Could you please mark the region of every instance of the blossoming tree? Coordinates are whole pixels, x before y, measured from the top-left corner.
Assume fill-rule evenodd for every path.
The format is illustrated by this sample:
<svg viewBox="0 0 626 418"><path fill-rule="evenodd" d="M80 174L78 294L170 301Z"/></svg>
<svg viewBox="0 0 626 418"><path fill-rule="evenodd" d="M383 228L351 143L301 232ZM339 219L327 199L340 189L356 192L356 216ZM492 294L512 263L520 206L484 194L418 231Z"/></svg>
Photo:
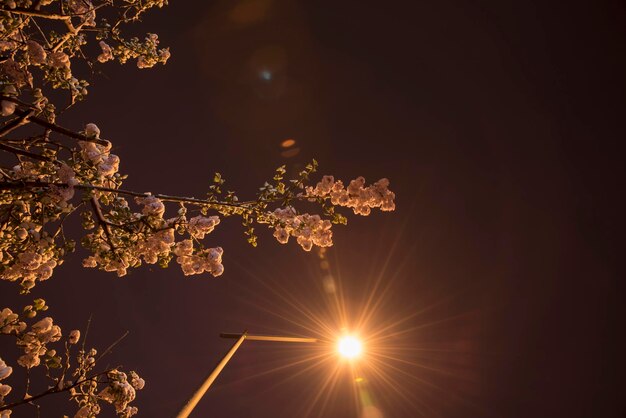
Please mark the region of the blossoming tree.
<svg viewBox="0 0 626 418"><path fill-rule="evenodd" d="M346 218L337 210L343 207L366 217L374 207L388 212L394 209L394 197L385 178L367 186L362 176L346 183L325 175L314 186L308 184L317 167L315 160L290 178L285 167L279 167L253 198L243 200L225 188L224 180L218 172L202 197L175 196L129 190L122 185L126 175L119 173L120 161L110 140L104 138L96 124L90 122L77 130L57 124L58 108L66 109L86 97L89 83L78 75L81 69L92 69L109 61L134 62L140 69L166 63L170 55L168 48L160 48L157 34L147 34L143 40L124 37L124 28L140 19L148 9L165 6L166 0L126 0L116 3L111 0L1 0L0 5L0 150L0 280L15 283L20 293L27 293L41 281L47 280L75 247L75 237L66 236L63 223L69 216L80 216L85 233L80 242L91 254L83 260L83 266L113 272L121 276L145 263L166 267L174 260L186 275L220 275L224 272L222 247L210 247L204 239L227 217L239 217L243 223L248 243L257 246L256 227L268 227L280 243L285 244L292 238L305 250L332 245L332 224L346 224ZM14 369L0 358L0 418L8 417L13 409L54 393L66 392L77 405L76 417L92 417L100 413L100 403L111 403L120 417L131 417L138 409L130 404L145 382L134 372L123 373L119 368L104 370L97 369L97 351L79 343L80 333L77 329L65 336L50 316L36 321L36 317L48 309L43 299L36 299L18 313L7 307L0 311L0 334L14 336L21 355L16 362L33 376L32 369L42 369L41 377L52 380L49 389L39 394L28 394L28 381L25 396L11 399L11 386L6 383ZM319 214L304 213L297 207L305 201L319 206Z"/></svg>

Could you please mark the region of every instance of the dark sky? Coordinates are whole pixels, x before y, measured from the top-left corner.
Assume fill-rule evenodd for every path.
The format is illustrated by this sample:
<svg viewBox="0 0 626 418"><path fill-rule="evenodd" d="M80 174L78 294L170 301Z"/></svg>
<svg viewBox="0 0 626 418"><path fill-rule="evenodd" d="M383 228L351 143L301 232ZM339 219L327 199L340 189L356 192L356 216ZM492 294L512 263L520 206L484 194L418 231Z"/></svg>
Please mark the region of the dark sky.
<svg viewBox="0 0 626 418"><path fill-rule="evenodd" d="M61 120L71 128L95 121L121 158L127 189L203 196L214 172L219 170L233 188L250 197L281 163L293 168L316 157L321 171L346 180L361 175L372 181L387 176L397 196L396 212L349 220L348 228L335 228L335 244L326 255L347 311L354 316L365 309L369 294L379 303L369 326L378 330L389 324L390 338L380 343L391 358L379 364L380 375L363 366L367 390L384 417L626 417L623 238L624 234L624 163L620 144L625 140L626 8L622 2L468 1L451 0L413 2L244 0L236 1L178 1L146 18L142 29L157 32L173 52L169 64L149 71L104 65L105 76L94 79L90 97ZM216 229L212 243L225 247L225 273L221 278L184 277L175 264L168 270L143 268L122 279L80 268L80 254L73 255L52 280L35 288L35 296L44 295L64 329L82 327L93 313L90 342L104 348L129 329L130 333L108 359L139 371L148 382L137 403L143 417L172 417L231 343L217 337L222 330L308 335L316 329L304 311L331 323L319 255L280 245L268 234L261 234L259 249L247 246L239 221L231 218ZM300 417L310 409L310 416L354 417L353 380L342 370L334 388L321 388L329 366L278 368L310 355L310 349L247 342L197 408L196 417ZM301 152L290 158L281 157L281 140L293 138Z"/></svg>

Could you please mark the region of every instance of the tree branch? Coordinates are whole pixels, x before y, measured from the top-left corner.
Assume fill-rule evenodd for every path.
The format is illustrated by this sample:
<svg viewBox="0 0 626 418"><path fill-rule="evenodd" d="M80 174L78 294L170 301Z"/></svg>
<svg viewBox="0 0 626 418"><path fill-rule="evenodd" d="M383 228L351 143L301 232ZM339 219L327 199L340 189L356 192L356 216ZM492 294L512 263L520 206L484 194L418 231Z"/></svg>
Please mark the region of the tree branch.
<svg viewBox="0 0 626 418"><path fill-rule="evenodd" d="M105 350L100 354L96 360L97 363L102 357L111 352L114 347L118 344L126 337L129 335L129 331L126 331L122 336L115 341Z"/></svg>
<svg viewBox="0 0 626 418"><path fill-rule="evenodd" d="M28 118L32 116L35 111L31 109L24 114L19 117L14 119L9 122L3 127L0 130L0 137L2 137L23 125L28 124Z"/></svg>
<svg viewBox="0 0 626 418"><path fill-rule="evenodd" d="M188 203L198 205L231 207L240 208L250 211L253 209L249 206L259 201L249 201L237 203L204 200L190 197L183 197L160 194L149 194L127 190L111 188L87 184L78 184L73 188L84 190L95 190L107 192L117 193L130 196L143 197L153 196L163 201ZM53 186L62 187L70 187L65 183L53 183L38 181L16 181L0 183L0 189L17 189L21 187L49 187ZM271 203L266 201L263 203Z"/></svg>
<svg viewBox="0 0 626 418"><path fill-rule="evenodd" d="M31 158L36 160L48 162L53 161L52 159L43 156L24 150L0 143L0 149L16 154L27 156Z"/></svg>
<svg viewBox="0 0 626 418"><path fill-rule="evenodd" d="M110 224L105 218L100 206L99 202L95 196L92 196L90 200L91 204L96 216L104 231L108 242L115 255L116 247L112 240L112 235L110 229Z"/></svg>
<svg viewBox="0 0 626 418"><path fill-rule="evenodd" d="M56 386L36 395L27 398L20 401L15 402L1 406L0 407L0 411L8 410L21 405L30 403L45 396L57 393L65 392L86 382L92 381L98 377L106 374L110 372L115 369L110 369L103 372L97 374L85 379L79 380L68 386L61 389L56 388Z"/></svg>
<svg viewBox="0 0 626 418"><path fill-rule="evenodd" d="M22 15L32 17L36 17L43 18L51 20L67 20L71 19L71 15L65 15L57 14L20 7L17 7L13 9L0 8L0 12L4 12L9 13Z"/></svg>
<svg viewBox="0 0 626 418"><path fill-rule="evenodd" d="M25 111L20 109L16 109L14 113L19 116L26 116L29 121L71 138L82 141L97 143L97 144L105 146L109 146L110 142L107 140L96 138L91 138L58 125L36 116L29 116L29 111ZM0 96L0 99L4 100L11 99L4 96Z"/></svg>

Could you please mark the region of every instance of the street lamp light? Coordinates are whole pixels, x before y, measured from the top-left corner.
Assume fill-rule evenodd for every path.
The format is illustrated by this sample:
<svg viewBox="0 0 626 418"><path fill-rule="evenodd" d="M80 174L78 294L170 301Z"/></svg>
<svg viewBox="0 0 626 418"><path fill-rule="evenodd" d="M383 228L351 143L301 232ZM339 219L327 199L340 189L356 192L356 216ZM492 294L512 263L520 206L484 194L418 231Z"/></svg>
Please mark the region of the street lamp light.
<svg viewBox="0 0 626 418"><path fill-rule="evenodd" d="M347 335L340 338L337 345L337 350L341 356L347 359L353 359L359 356L362 352L362 345L360 340L354 336L350 335Z"/></svg>
<svg viewBox="0 0 626 418"><path fill-rule="evenodd" d="M264 335L249 335L246 330L242 333L221 333L220 337L225 338L238 339L211 372L177 415L177 418L187 418L200 400L241 345L244 340L277 342L298 343L316 343L318 340L314 338L308 338Z"/></svg>

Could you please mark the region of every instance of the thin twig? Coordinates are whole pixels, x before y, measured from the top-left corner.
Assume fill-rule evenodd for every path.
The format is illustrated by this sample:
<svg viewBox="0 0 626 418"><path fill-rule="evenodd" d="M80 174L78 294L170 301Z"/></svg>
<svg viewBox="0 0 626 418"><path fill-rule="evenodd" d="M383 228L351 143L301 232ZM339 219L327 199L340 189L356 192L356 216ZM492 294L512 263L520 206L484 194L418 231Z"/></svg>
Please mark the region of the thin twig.
<svg viewBox="0 0 626 418"><path fill-rule="evenodd" d="M111 352L114 347L119 343L127 336L129 335L129 331L126 331L123 335L114 342L105 350L100 354L96 360L96 363L103 357L107 354Z"/></svg>
<svg viewBox="0 0 626 418"><path fill-rule="evenodd" d="M53 161L55 161L51 159L31 152L10 146L5 144L0 143L0 149L16 154L27 156L33 159L35 159L41 161L49 162Z"/></svg>
<svg viewBox="0 0 626 418"><path fill-rule="evenodd" d="M105 146L109 146L110 142L103 139L87 137L87 136L62 127L56 124L47 121L47 120L34 116L30 116L29 121L69 137L77 140L89 142L93 142ZM20 109L16 109L15 114L19 116L27 115L29 113ZM3 96L1 96L2 101L3 100L7 99Z"/></svg>
<svg viewBox="0 0 626 418"><path fill-rule="evenodd" d="M235 203L217 201L213 201L188 197L183 197L160 194L141 193L123 189L118 189L106 187L87 184L78 184L73 187L84 190L95 190L107 192L117 193L130 196L141 197L146 197L150 196L155 197L163 201L188 203L202 205L218 207L229 207L240 208L248 211L252 211L251 205L258 203L257 201L250 201ZM67 183L52 183L37 181L19 181L17 182L6 182L0 184L0 189L11 189L23 187L49 187L53 186L62 187L68 187ZM266 201L263 203L270 203L273 201Z"/></svg>
<svg viewBox="0 0 626 418"><path fill-rule="evenodd" d="M33 115L34 111L35 110L31 110L27 111L26 114L20 116L8 122L5 126L0 129L0 137L2 137L16 129L28 123L28 118Z"/></svg>
<svg viewBox="0 0 626 418"><path fill-rule="evenodd" d="M63 15L29 9L21 7L17 7L13 9L0 8L0 12L4 12L9 13L22 15L32 17L36 17L43 18L51 20L67 20L71 19L71 15Z"/></svg>
<svg viewBox="0 0 626 418"><path fill-rule="evenodd" d="M116 247L112 240L112 236L109 223L105 218L100 206L99 202L95 196L92 196L90 200L93 209L95 214L105 233L108 242L112 249L115 253Z"/></svg>
<svg viewBox="0 0 626 418"><path fill-rule="evenodd" d="M93 315L93 313L90 313L89 319L88 319L82 343L81 351L85 351L85 346L90 328Z"/></svg>
<svg viewBox="0 0 626 418"><path fill-rule="evenodd" d="M91 381L114 370L115 369L109 369L105 371L84 379L78 380L72 384L65 387L61 389L57 389L56 387L51 388L43 392L25 399L13 403L7 404L0 406L0 411L8 410L21 405L25 404L30 403L38 399L48 395L65 392L86 382Z"/></svg>

